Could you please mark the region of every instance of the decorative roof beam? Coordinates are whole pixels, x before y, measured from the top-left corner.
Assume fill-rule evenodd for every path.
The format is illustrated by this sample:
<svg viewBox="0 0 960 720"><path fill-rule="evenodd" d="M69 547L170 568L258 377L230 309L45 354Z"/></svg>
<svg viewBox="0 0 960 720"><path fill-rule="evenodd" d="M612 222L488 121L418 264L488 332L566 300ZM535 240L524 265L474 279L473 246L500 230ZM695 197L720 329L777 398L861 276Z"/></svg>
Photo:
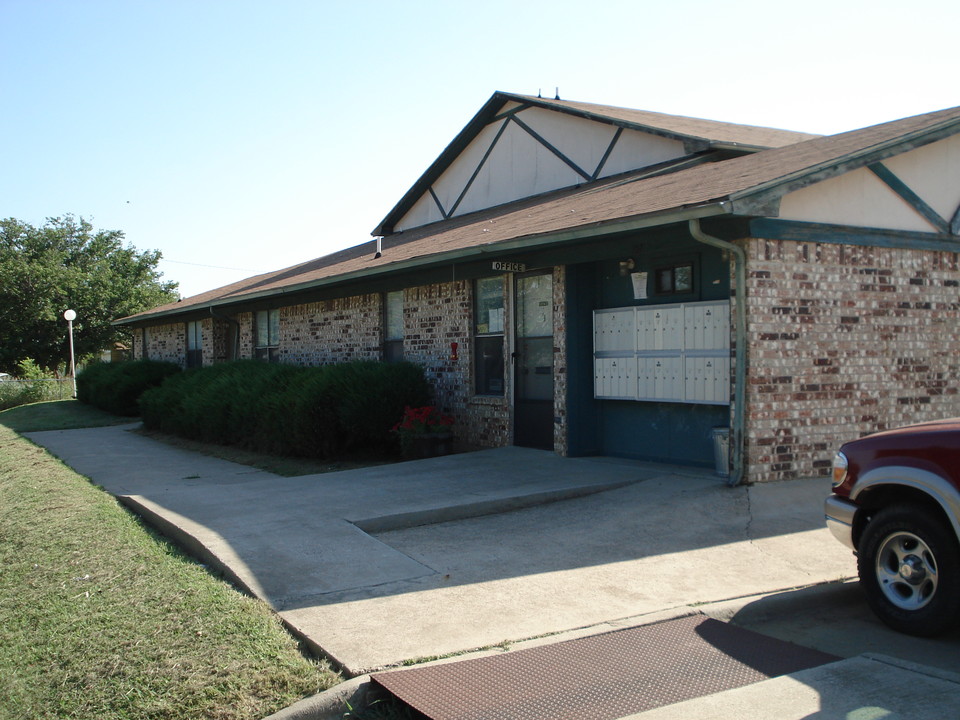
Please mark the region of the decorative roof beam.
<svg viewBox="0 0 960 720"><path fill-rule="evenodd" d="M618 127L606 150L590 179L595 180L598 178L601 172L623 132L623 127Z"/></svg>
<svg viewBox="0 0 960 720"><path fill-rule="evenodd" d="M767 214L753 211L759 207L766 207L789 193L837 176L852 170L878 163L892 156L927 145L955 134L960 120L952 118L940 123L878 144L860 149L840 158L834 158L820 164L803 168L783 176L757 185L751 188L729 194L733 214L747 215Z"/></svg>
<svg viewBox="0 0 960 720"><path fill-rule="evenodd" d="M588 181L592 180L591 174L586 172L559 150L540 135L528 125L515 116L510 119L518 125L562 161L581 176L584 180Z"/></svg>
<svg viewBox="0 0 960 720"><path fill-rule="evenodd" d="M939 232L946 234L952 233L950 224L944 219L928 204L888 168L880 162L869 164L869 169Z"/></svg>
<svg viewBox="0 0 960 720"><path fill-rule="evenodd" d="M502 122L501 126L494 138L455 202L451 208L447 217L453 216L459 206L483 167L509 123L509 119Z"/></svg>
<svg viewBox="0 0 960 720"><path fill-rule="evenodd" d="M448 219L450 214L446 212L440 200L436 194L432 186L429 186L428 189L429 193L434 201L443 218L444 219Z"/></svg>
<svg viewBox="0 0 960 720"><path fill-rule="evenodd" d="M533 107L530 103L526 103L519 106L509 109L496 114L493 120L496 121L506 118L512 117L516 114Z"/></svg>

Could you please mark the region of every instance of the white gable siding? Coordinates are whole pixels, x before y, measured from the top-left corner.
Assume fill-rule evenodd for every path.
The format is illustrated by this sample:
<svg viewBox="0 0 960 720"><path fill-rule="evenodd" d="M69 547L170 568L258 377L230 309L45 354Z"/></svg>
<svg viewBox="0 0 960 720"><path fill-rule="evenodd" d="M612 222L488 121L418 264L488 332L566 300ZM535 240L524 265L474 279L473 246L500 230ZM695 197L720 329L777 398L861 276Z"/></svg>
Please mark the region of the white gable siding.
<svg viewBox="0 0 960 720"><path fill-rule="evenodd" d="M515 123L509 123L464 199L456 214L460 215L509 202L525 197L540 194L586 181L558 157L544 148L536 139Z"/></svg>
<svg viewBox="0 0 960 720"><path fill-rule="evenodd" d="M779 217L783 219L822 223L925 232L933 231L931 225L918 214L869 169L862 168L785 195L781 201Z"/></svg>
<svg viewBox="0 0 960 720"><path fill-rule="evenodd" d="M439 208L429 192L421 196L397 226L397 230L405 230L427 224L432 222L436 222L444 219Z"/></svg>
<svg viewBox="0 0 960 720"><path fill-rule="evenodd" d="M455 204L472 177L496 138L502 127L507 121L501 120L484 128L478 135L459 155L451 164L439 179L433 184L432 189L441 203L445 212L449 213ZM489 158L484 164L485 169L489 164ZM406 216L402 224L407 225Z"/></svg>
<svg viewBox="0 0 960 720"><path fill-rule="evenodd" d="M586 182L597 171L616 134L617 127L540 108L529 108L516 114L517 118L541 138L542 142L519 124L507 118L491 123L478 134L432 185L432 189L440 203L440 207L428 191L419 199L396 225L396 230L406 230L444 219L444 215L457 216ZM683 142L630 130L623 130L599 175L603 177L645 167L684 156ZM562 154L589 177L583 175L562 159L550 147Z"/></svg>
<svg viewBox="0 0 960 720"><path fill-rule="evenodd" d="M905 200L892 190L868 168L863 168L786 195L782 200L779 217L785 219L921 232L934 232L938 229ZM960 205L960 134L885 160L882 164L949 223Z"/></svg>
<svg viewBox="0 0 960 720"><path fill-rule="evenodd" d="M603 167L600 177L605 177L683 157L686 153L682 142L632 130L624 130Z"/></svg>
<svg viewBox="0 0 960 720"><path fill-rule="evenodd" d="M559 150L581 169L591 176L601 160L616 132L616 127L580 118L567 116L540 108L531 108L517 115L521 120L551 145ZM581 177L580 182L585 180Z"/></svg>
<svg viewBox="0 0 960 720"><path fill-rule="evenodd" d="M945 220L949 222L960 204L960 134L886 160L884 164L916 193Z"/></svg>

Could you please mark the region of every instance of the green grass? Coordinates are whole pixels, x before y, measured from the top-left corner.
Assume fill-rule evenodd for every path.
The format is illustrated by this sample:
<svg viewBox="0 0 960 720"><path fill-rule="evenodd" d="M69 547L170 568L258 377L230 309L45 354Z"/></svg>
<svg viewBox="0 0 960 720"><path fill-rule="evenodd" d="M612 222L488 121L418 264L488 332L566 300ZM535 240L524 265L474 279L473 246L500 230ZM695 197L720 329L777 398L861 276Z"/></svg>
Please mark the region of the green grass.
<svg viewBox="0 0 960 720"><path fill-rule="evenodd" d="M73 392L73 382L68 379L46 379L16 381L6 381L0 382L0 410L11 408L31 403L72 398Z"/></svg>
<svg viewBox="0 0 960 720"><path fill-rule="evenodd" d="M98 427L132 422L132 418L124 418L110 414L72 399L22 405L0 412L0 424L20 433L51 430L73 429L87 427Z"/></svg>
<svg viewBox="0 0 960 720"><path fill-rule="evenodd" d="M41 420L64 422L52 417L77 408L24 409L22 414L0 413L0 511L0 719L13 720L48 718L149 719L153 720L261 718L341 680L329 667L306 658L266 605L236 591L142 526L110 497L45 452L9 429L13 426L46 429Z"/></svg>

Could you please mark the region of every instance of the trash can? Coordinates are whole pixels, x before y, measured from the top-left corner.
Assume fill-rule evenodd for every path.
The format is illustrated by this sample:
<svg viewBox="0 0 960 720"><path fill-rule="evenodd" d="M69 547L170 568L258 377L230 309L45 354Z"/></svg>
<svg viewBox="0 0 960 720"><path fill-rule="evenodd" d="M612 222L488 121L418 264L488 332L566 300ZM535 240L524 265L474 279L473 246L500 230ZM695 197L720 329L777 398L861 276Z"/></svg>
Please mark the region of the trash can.
<svg viewBox="0 0 960 720"><path fill-rule="evenodd" d="M729 445L730 429L727 427L714 427L712 433L716 474L721 477L729 477Z"/></svg>

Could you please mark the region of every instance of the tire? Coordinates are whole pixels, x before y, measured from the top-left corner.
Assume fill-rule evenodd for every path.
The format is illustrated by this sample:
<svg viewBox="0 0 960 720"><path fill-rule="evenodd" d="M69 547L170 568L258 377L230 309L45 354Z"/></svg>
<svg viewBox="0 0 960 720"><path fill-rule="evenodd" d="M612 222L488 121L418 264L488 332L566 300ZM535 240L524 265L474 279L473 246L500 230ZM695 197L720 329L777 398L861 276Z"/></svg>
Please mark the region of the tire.
<svg viewBox="0 0 960 720"><path fill-rule="evenodd" d="M934 512L916 505L889 506L876 513L864 530L858 553L858 569L861 585L871 608L882 621L895 630L912 635L928 637L944 633L956 624L960 607L960 548L954 533Z"/></svg>

